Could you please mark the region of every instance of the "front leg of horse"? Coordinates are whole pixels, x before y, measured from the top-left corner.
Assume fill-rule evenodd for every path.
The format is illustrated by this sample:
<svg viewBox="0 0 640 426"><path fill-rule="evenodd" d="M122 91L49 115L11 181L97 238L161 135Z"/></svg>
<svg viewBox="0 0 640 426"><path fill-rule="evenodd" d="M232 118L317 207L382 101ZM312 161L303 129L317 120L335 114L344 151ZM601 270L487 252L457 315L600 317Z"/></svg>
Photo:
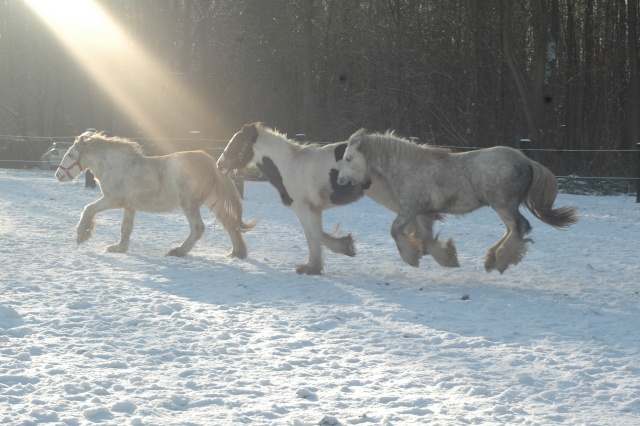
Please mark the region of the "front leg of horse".
<svg viewBox="0 0 640 426"><path fill-rule="evenodd" d="M457 255L457 251L454 243L451 238L445 243L441 243L438 238L438 236L433 236L433 223L439 217L435 215L430 214L426 215L420 215L417 217L418 227L418 233L424 247L423 254L430 254L438 264L444 267L460 267Z"/></svg>
<svg viewBox="0 0 640 426"><path fill-rule="evenodd" d="M323 239L322 222L322 217L321 210L316 210L309 208L305 208L295 213L302 225L308 246L309 252L309 257L306 263L297 265L296 270L298 274L318 275L322 274L323 270L322 237Z"/></svg>
<svg viewBox="0 0 640 426"><path fill-rule="evenodd" d="M117 253L123 253L127 251L129 247L130 238L133 228L135 213L135 211L124 207L123 212L123 218L121 226L121 237L120 241L116 244L107 247L107 251Z"/></svg>
<svg viewBox="0 0 640 426"><path fill-rule="evenodd" d="M419 266L419 262L423 249L420 241L415 234L408 235L406 232L406 226L416 217L409 211L405 211L401 210L401 211L393 222L391 228L391 234L397 245L401 258L407 263L412 266L417 267Z"/></svg>
<svg viewBox="0 0 640 426"><path fill-rule="evenodd" d="M95 227L95 216L100 212L114 208L114 205L104 196L95 202L85 206L80 220L76 228L77 237L76 238L77 244L85 243L92 235Z"/></svg>
<svg viewBox="0 0 640 426"><path fill-rule="evenodd" d="M172 256L183 257L188 253L202 236L205 230L205 226L201 218L200 211L200 206L195 204L191 205L187 205L182 208L189 221L190 228L190 232L188 236L180 246L171 250L167 254L167 256Z"/></svg>

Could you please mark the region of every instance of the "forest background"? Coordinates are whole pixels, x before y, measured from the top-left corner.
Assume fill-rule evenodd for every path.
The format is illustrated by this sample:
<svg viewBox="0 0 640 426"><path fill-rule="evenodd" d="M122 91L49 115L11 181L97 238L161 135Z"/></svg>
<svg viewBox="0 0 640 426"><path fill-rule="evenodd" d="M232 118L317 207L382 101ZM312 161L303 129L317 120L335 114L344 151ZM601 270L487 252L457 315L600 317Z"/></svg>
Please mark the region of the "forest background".
<svg viewBox="0 0 640 426"><path fill-rule="evenodd" d="M227 139L245 123L260 120L290 134L305 133L311 141L340 141L362 126L374 130L394 129L402 135L441 145L477 147L514 144L521 138L530 138L536 148L561 149L634 149L639 140L637 0L141 0L93 1L116 23L123 36L124 48L95 25L74 36L77 43L102 36L102 45L82 45L80 53L61 42L55 31L71 24L59 24L38 16L28 0L0 0L0 135L73 136L90 127L128 137L182 137L194 131L207 138ZM80 22L89 19L80 12L68 18ZM152 58L146 66L139 57Z"/></svg>

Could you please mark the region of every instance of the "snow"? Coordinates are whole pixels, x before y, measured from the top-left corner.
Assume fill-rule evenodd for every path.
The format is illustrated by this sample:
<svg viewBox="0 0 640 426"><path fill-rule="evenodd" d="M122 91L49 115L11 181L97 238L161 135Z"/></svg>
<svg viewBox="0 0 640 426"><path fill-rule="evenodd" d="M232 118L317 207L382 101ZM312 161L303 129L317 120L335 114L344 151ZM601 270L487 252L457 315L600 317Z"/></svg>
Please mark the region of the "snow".
<svg viewBox="0 0 640 426"><path fill-rule="evenodd" d="M83 207L100 195L80 184L59 184L50 172L0 170L0 424L202 425L297 425L534 424L640 425L640 268L638 262L640 207L632 197L560 195L557 203L577 205L582 221L563 232L552 228L525 213L533 226L533 243L523 262L502 274L484 272L483 259L487 248L501 237L504 228L489 208L436 225L439 232L455 239L462 268L444 269L425 257L418 269L402 263L388 231L394 215L367 199L324 213L326 230L338 224L356 236L358 254L354 259L327 252L324 276L298 276L293 267L307 258L306 243L296 217L281 204L275 190L263 181L245 183L245 219L260 219L260 225L246 235L249 260L227 259L230 243L210 213L202 213L208 228L203 238L185 259L163 256L188 234L186 220L180 212L161 215L138 214L128 254L108 254L104 248L119 239L121 212L101 213L93 239L77 247L74 230Z"/></svg>

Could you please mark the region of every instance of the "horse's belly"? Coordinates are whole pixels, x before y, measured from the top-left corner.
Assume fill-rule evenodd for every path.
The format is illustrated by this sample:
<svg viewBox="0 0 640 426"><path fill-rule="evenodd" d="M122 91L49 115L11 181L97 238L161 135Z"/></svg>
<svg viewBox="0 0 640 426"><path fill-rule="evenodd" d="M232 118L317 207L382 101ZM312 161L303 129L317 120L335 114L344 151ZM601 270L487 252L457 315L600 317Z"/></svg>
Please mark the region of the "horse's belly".
<svg viewBox="0 0 640 426"><path fill-rule="evenodd" d="M168 196L163 196L159 197L154 194L145 194L138 197L132 197L127 204L134 210L142 211L152 213L158 213L172 211L180 207L179 199Z"/></svg>
<svg viewBox="0 0 640 426"><path fill-rule="evenodd" d="M473 193L466 188L458 187L456 191L452 191L432 194L425 206L428 209L435 212L458 215L461 215L469 213L487 204L481 200Z"/></svg>

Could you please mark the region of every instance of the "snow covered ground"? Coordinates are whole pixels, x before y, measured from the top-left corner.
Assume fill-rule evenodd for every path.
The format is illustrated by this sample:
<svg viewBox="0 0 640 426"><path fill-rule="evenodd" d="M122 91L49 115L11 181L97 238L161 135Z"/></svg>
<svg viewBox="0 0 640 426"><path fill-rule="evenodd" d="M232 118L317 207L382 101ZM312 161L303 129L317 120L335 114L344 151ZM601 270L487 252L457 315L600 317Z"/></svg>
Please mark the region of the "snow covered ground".
<svg viewBox="0 0 640 426"><path fill-rule="evenodd" d="M558 204L575 204L582 221L565 231L555 230L526 214L534 228L529 252L522 263L500 275L483 271L484 251L503 234L501 222L489 208L460 218L450 217L436 228L456 241L462 268L445 270L426 257L418 269L402 264L388 231L393 215L368 199L324 213L326 230L338 224L356 236L358 253L354 259L326 252L325 276L297 276L293 265L306 259L307 251L302 231L293 214L281 205L276 191L264 182L245 184L245 219L259 218L261 224L246 236L250 259L227 259L230 243L209 212L203 214L209 229L187 258L169 258L163 255L187 235L186 219L180 214L138 215L128 254L108 254L103 247L118 240L121 212L99 214L95 236L81 247L75 244L75 226L84 205L98 198L98 190L85 189L82 184L59 184L50 172L0 170L0 424L200 425L331 425L496 424L639 425L640 419L640 207L632 197L559 196Z"/></svg>

